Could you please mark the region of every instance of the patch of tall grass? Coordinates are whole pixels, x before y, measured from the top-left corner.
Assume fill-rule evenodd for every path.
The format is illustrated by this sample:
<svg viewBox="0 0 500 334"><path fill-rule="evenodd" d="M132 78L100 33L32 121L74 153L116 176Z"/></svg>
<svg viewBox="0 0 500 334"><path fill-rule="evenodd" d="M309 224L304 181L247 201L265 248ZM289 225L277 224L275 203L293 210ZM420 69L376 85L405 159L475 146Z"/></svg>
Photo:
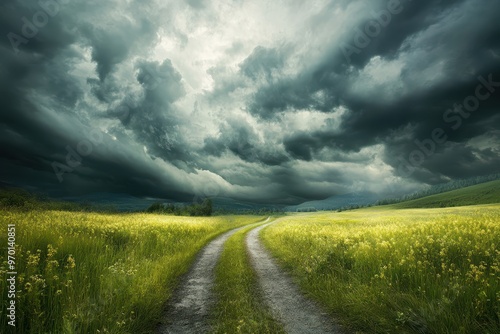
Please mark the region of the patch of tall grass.
<svg viewBox="0 0 500 334"><path fill-rule="evenodd" d="M257 221L256 216L232 216L196 218L146 214L111 214L36 210L25 212L8 210L0 212L0 245L7 245L7 224L16 224L16 256L17 286L16 333L152 333L167 301L180 276L187 271L195 255L210 239L227 230ZM6 301L6 280L1 279L0 290L3 302L0 306L0 332L7 332ZM8 270L6 255L4 250L0 255L0 276L4 277Z"/></svg>
<svg viewBox="0 0 500 334"><path fill-rule="evenodd" d="M301 214L282 218L276 223L263 230L262 236L265 244L297 281L305 292L323 304L347 326L365 333L500 333L500 204L454 208L430 209L393 210L386 208L376 208L340 213Z"/></svg>

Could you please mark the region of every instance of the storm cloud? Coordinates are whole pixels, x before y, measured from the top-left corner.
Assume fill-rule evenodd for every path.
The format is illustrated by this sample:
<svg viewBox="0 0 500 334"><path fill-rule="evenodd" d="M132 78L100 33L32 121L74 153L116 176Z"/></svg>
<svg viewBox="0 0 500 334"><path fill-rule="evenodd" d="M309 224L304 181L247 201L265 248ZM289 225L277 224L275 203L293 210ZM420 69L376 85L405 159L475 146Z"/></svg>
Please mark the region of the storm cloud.
<svg viewBox="0 0 500 334"><path fill-rule="evenodd" d="M355 191L371 191L385 194L415 189L423 185L500 172L500 24L498 20L500 2L489 0L436 1L384 0L368 1L321 0L304 3L295 1L234 1L224 2L190 1L138 1L4 0L0 6L0 93L3 99L0 114L0 180L61 196L103 192L112 192L185 201L201 195L217 195L258 202L289 204Z"/></svg>

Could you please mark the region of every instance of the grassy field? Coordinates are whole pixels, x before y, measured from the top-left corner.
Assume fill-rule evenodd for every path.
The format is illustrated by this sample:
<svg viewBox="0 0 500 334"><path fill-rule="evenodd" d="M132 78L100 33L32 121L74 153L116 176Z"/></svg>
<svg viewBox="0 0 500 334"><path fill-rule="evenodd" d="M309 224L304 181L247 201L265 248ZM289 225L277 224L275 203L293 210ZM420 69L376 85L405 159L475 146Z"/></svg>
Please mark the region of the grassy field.
<svg viewBox="0 0 500 334"><path fill-rule="evenodd" d="M500 333L500 204L433 209L403 209L397 210L392 207L378 207L349 212L335 213L330 212L301 214L280 218L277 223L263 230L262 236L265 245L299 284L302 290L325 306L347 326L364 333Z"/></svg>
<svg viewBox="0 0 500 334"><path fill-rule="evenodd" d="M424 208L447 207L463 206L481 204L491 204L500 202L500 180L497 180L442 193L421 198L396 204L389 206L392 208Z"/></svg>
<svg viewBox="0 0 500 334"><path fill-rule="evenodd" d="M321 303L347 327L361 333L500 333L500 204L465 206L459 205L499 202L500 180L397 204L339 213L331 212L296 214L278 218L276 223L263 230L262 237L266 246L307 294ZM216 290L218 301L211 315L215 333L283 333L283 327L273 319L263 303L244 243L246 233L265 217L253 216L187 217L135 213L126 214L47 210L58 203L48 202L39 207L38 202L10 196L0 200L9 205L0 211L0 245L7 245L7 225L15 223L17 287L16 310L17 333L153 333L166 303L179 279L189 268L196 254L212 238L232 228L251 224L228 239L216 269ZM1 279L0 288L3 302L0 306L0 329L7 329L7 280ZM9 272L5 247L0 256L0 273L3 278Z"/></svg>
<svg viewBox="0 0 500 334"><path fill-rule="evenodd" d="M248 231L263 223L247 227L239 231L226 242L224 249L216 269L216 292L218 296L218 301L213 313L214 333L247 333L276 334L285 333L281 325L274 320L262 300L257 285L257 279L251 267L245 245L245 237Z"/></svg>
<svg viewBox="0 0 500 334"><path fill-rule="evenodd" d="M261 220L260 216L230 216L203 218L187 217L175 217L147 214L108 214L55 211L32 211L26 212L0 211L0 245L7 245L7 224L15 224L16 232L17 308L16 312L17 324L16 333L148 333L154 331L154 327L180 275L187 271L196 253L211 239L226 230ZM0 271L3 278L7 271L6 250L0 254ZM0 328L7 328L6 303L2 302L1 308ZM6 301L6 279L1 279L0 286L2 300Z"/></svg>

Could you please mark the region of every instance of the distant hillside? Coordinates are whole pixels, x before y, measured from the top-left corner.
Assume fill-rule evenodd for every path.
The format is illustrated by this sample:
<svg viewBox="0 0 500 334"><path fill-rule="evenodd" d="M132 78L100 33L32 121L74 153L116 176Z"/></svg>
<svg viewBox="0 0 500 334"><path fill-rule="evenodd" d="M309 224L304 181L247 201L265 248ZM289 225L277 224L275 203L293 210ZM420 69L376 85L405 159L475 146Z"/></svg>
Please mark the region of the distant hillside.
<svg viewBox="0 0 500 334"><path fill-rule="evenodd" d="M116 211L115 208L107 207L104 206L94 207L89 203L80 203L50 199L42 194L33 193L20 188L15 188L10 186L8 187L0 187L0 210L20 210L24 211L39 210L52 210L75 211L101 211L112 212Z"/></svg>
<svg viewBox="0 0 500 334"><path fill-rule="evenodd" d="M488 175L481 176L455 180L445 183L433 185L425 188L416 192L399 197L395 198L386 198L378 201L375 205L383 205L400 203L425 197L467 187L500 179L500 174L492 174Z"/></svg>
<svg viewBox="0 0 500 334"><path fill-rule="evenodd" d="M500 203L500 180L498 180L489 182L463 188L425 197L391 205L391 207L398 208L424 208L447 207L472 205L485 204Z"/></svg>
<svg viewBox="0 0 500 334"><path fill-rule="evenodd" d="M323 200L310 201L297 205L285 207L285 211L291 212L304 211L329 210L345 209L365 206L373 204L377 201L378 197L376 194L370 193L352 193L334 196L328 198Z"/></svg>

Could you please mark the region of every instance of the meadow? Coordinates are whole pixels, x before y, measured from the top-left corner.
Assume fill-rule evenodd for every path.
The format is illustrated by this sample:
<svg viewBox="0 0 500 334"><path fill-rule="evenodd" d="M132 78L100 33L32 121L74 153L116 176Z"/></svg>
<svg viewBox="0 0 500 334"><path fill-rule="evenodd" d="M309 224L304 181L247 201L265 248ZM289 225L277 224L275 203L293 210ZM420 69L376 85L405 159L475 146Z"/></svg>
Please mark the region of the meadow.
<svg viewBox="0 0 500 334"><path fill-rule="evenodd" d="M351 211L303 213L280 216L260 233L263 243L304 292L354 333L429 333L477 333L492 334L500 332L500 204L458 205L497 201L500 197L497 181L405 202ZM215 270L215 304L210 319L214 333L284 333L283 326L264 304L245 244L245 237L250 230L263 223L263 216L188 217L141 213L85 212L75 205L27 200L25 196L0 197L0 204L5 205L0 211L0 244L8 245L8 225L15 224L16 324L15 333L154 333L174 289L191 266L196 255L211 239L232 228L246 226L227 240ZM1 279L0 288L3 302L0 306L0 329L8 334L7 301L7 279ZM6 246L0 256L0 274L4 278L9 270Z"/></svg>
<svg viewBox="0 0 500 334"><path fill-rule="evenodd" d="M227 230L259 221L263 217L251 216L192 217L177 217L149 214L114 214L37 210L1 210L0 215L0 227L5 233L0 233L0 244L7 245L7 224L15 224L16 234L17 307L16 312L16 333L152 333L180 276L188 270L196 254L210 239ZM8 329L6 313L7 303L1 303L0 328ZM3 278L8 270L6 252L1 252L0 257L0 273ZM0 280L0 291L3 301L7 300L6 280Z"/></svg>
<svg viewBox="0 0 500 334"><path fill-rule="evenodd" d="M300 214L283 217L262 231L262 237L265 245L300 286L303 291L322 305L345 325L361 333L500 333L500 204L430 209L400 209L388 206L338 213L331 212Z"/></svg>

